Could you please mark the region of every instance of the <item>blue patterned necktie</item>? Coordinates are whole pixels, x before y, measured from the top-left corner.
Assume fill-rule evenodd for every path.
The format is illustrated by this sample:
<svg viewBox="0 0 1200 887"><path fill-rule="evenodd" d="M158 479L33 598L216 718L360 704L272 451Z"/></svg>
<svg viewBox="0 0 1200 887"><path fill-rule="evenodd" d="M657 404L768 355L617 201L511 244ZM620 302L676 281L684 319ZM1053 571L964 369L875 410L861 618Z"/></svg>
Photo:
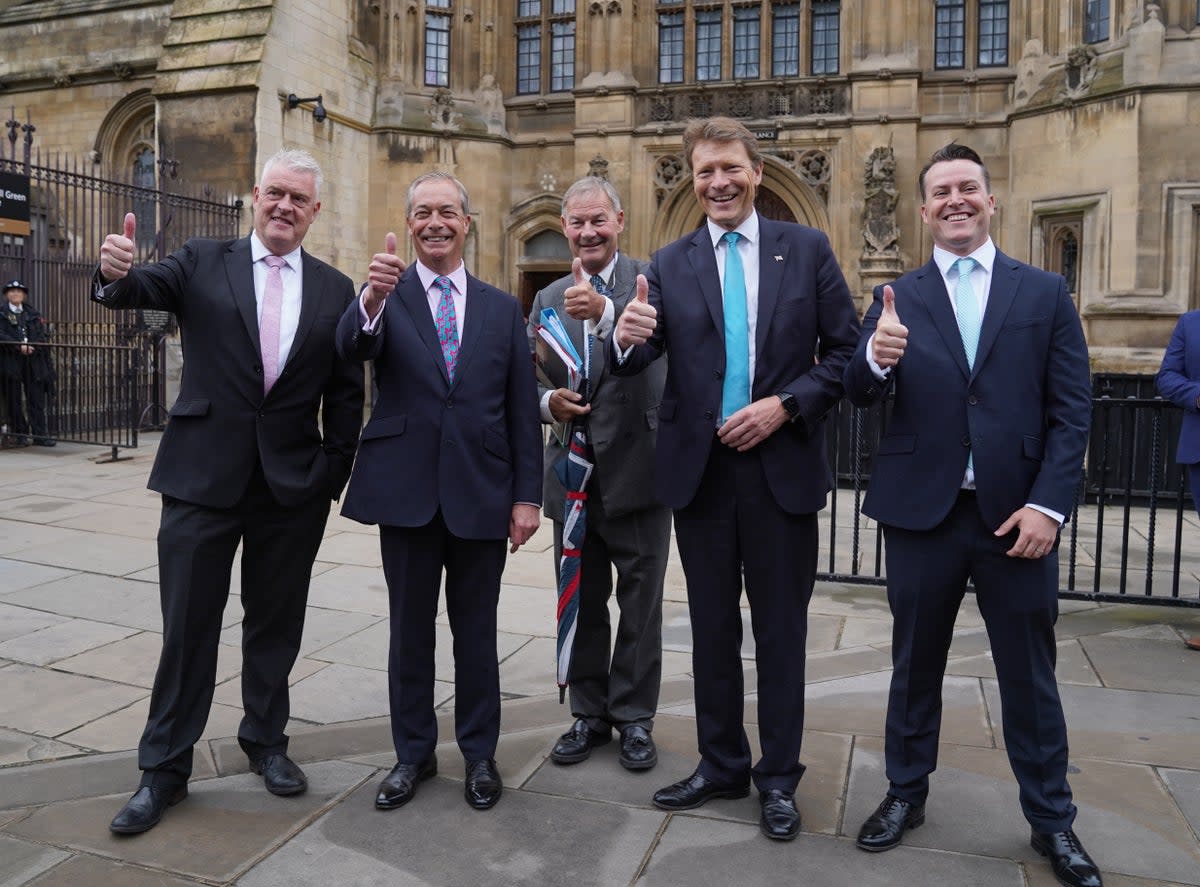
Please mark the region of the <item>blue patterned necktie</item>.
<svg viewBox="0 0 1200 887"><path fill-rule="evenodd" d="M446 276L438 276L433 283L439 288L441 295L437 308L435 323L450 382L454 381L455 370L459 351L459 344L456 315L451 288L451 281Z"/></svg>
<svg viewBox="0 0 1200 887"><path fill-rule="evenodd" d="M957 320L969 367L973 369L981 330L981 316L978 300L971 284L970 275L977 261L970 257L962 257L955 264L958 273L955 296Z"/></svg>
<svg viewBox="0 0 1200 887"><path fill-rule="evenodd" d="M722 394L722 424L735 412L749 404L750 386L748 329L745 275L737 246L740 235L736 232L728 232L721 237L727 244L725 257L723 307L726 366Z"/></svg>

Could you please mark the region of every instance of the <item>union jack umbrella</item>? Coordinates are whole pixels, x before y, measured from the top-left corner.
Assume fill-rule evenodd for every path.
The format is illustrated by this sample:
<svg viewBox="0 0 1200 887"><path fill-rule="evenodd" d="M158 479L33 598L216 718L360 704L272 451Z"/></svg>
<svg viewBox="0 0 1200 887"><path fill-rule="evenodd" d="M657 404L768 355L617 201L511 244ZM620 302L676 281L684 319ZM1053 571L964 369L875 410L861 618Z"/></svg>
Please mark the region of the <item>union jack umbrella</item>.
<svg viewBox="0 0 1200 887"><path fill-rule="evenodd" d="M562 549L558 575L557 635L557 681L560 693L560 704L565 699L578 615L581 552L586 532L587 483L593 470L593 452L587 437L586 426L583 421L577 421L573 426L567 458L561 460L555 467L555 471L566 492L565 518L562 531Z"/></svg>

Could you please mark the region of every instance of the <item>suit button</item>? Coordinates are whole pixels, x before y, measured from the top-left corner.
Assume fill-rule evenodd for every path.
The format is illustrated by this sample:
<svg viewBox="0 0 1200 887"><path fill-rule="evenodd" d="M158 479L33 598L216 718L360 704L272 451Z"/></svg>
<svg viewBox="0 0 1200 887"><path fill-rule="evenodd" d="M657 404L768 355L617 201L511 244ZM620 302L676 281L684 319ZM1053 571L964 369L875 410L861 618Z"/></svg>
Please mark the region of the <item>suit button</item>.
<svg viewBox="0 0 1200 887"><path fill-rule="evenodd" d="M629 397L627 393L622 392L618 396L618 402L625 403L629 401Z"/></svg>
<svg viewBox="0 0 1200 887"><path fill-rule="evenodd" d="M976 405L978 402L978 398L974 395L970 395L967 399L967 403L970 405Z"/></svg>
<svg viewBox="0 0 1200 887"><path fill-rule="evenodd" d="M961 440L962 446L969 448L971 445L971 441L969 435L964 435Z"/></svg>
<svg viewBox="0 0 1200 887"><path fill-rule="evenodd" d="M723 378L723 374L722 371L718 370L714 370L714 377L719 380Z"/></svg>
<svg viewBox="0 0 1200 887"><path fill-rule="evenodd" d="M257 416L258 418L262 418L265 416L265 412L261 410L257 412Z"/></svg>
<svg viewBox="0 0 1200 887"><path fill-rule="evenodd" d="M453 401L454 400L449 400L446 402L446 406L448 409L452 409L455 405Z"/></svg>
<svg viewBox="0 0 1200 887"><path fill-rule="evenodd" d="M711 410L706 410L703 417L707 420L714 420L714 412Z"/></svg>
<svg viewBox="0 0 1200 887"><path fill-rule="evenodd" d="M253 368L253 372L257 375L261 375L263 371L262 367L259 365L255 365Z"/></svg>

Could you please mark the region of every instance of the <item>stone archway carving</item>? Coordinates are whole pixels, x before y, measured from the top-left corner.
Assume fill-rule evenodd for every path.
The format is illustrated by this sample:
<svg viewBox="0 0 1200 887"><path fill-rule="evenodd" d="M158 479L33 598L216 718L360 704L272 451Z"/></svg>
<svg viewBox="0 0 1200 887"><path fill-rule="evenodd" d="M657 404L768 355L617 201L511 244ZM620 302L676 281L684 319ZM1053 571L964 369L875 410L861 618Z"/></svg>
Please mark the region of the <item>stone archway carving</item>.
<svg viewBox="0 0 1200 887"><path fill-rule="evenodd" d="M158 156L156 125L156 100L148 88L131 93L116 104L108 113L98 130L91 159L100 165L103 176L120 180L126 180L131 176L134 160L147 147Z"/></svg>

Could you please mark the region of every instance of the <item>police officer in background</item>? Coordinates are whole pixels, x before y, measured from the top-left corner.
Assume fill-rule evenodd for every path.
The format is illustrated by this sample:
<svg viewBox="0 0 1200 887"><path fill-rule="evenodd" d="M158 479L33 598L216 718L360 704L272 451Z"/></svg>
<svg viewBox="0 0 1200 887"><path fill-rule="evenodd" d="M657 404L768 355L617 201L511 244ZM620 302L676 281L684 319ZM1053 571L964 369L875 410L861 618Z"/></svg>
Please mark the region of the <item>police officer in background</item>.
<svg viewBox="0 0 1200 887"><path fill-rule="evenodd" d="M9 417L9 431L18 445L27 445L31 434L35 445L50 447L56 443L48 434L46 410L46 397L54 376L47 349L34 347L49 340L41 314L25 301L29 290L20 280L15 279L4 284L4 303L0 307L0 370Z"/></svg>

